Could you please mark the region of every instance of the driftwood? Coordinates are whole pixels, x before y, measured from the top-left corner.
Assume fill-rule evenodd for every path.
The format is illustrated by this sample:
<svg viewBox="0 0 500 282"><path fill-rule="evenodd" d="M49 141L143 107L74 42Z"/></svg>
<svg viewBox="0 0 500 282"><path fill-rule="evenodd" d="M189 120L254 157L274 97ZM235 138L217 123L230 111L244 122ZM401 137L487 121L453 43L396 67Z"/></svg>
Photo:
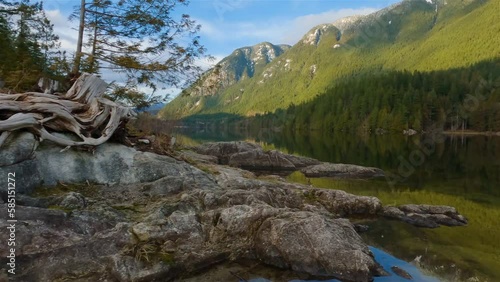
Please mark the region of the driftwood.
<svg viewBox="0 0 500 282"><path fill-rule="evenodd" d="M83 74L66 93L62 95L31 92L18 94L0 94L0 148L12 131L24 129L32 132L40 138L51 141L64 146L79 146L84 145L97 146L107 141L118 127L121 121L132 117L134 113L131 109L118 104L103 97L107 84L98 77L88 74ZM69 133L76 136L78 140L67 134L53 134L54 132Z"/></svg>

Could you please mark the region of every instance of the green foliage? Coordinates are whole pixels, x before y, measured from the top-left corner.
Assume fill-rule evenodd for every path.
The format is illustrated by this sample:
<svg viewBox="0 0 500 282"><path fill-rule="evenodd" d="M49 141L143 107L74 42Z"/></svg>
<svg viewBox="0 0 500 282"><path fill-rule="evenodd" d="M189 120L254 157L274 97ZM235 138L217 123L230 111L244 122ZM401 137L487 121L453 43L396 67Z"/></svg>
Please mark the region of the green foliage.
<svg viewBox="0 0 500 282"><path fill-rule="evenodd" d="M344 131L373 131L380 129L399 131L410 128L418 130L451 130L500 131L500 59L477 64L468 68L428 72L391 71L349 79L339 83L311 101L300 105L290 107L286 110L278 110L274 113L262 116L258 115L253 120L263 127L282 126L291 130L319 130L323 132Z"/></svg>
<svg viewBox="0 0 500 282"><path fill-rule="evenodd" d="M89 0L74 13L72 18L77 18L83 11L86 38L84 45L88 47L90 53L84 53L77 70L97 73L100 69L105 68L124 73L133 84L142 84L155 89L160 84L178 86L191 81L198 75L201 69L195 64L195 60L202 57L206 50L201 44L197 33L200 29L200 25L196 24L186 13L175 18L173 11L182 5L187 5L188 1L178 0L165 2L158 0L147 1L141 0L123 1ZM79 56L74 60L78 62Z"/></svg>
<svg viewBox="0 0 500 282"><path fill-rule="evenodd" d="M57 55L54 51L58 46L58 37L53 34L53 26L46 17L43 9L42 2L36 2L32 4L28 1L14 2L9 3L1 1L0 6L0 36L2 40L0 43L0 80L5 81L5 87L17 91L33 89L39 78L57 78L57 66L55 62Z"/></svg>
<svg viewBox="0 0 500 282"><path fill-rule="evenodd" d="M110 90L107 95L108 98L115 101L119 101L129 106L133 106L139 110L146 108L158 103L163 102L169 97L167 96L161 96L152 94L148 95L137 88L137 86L128 85L126 86L121 86L117 84L112 84Z"/></svg>

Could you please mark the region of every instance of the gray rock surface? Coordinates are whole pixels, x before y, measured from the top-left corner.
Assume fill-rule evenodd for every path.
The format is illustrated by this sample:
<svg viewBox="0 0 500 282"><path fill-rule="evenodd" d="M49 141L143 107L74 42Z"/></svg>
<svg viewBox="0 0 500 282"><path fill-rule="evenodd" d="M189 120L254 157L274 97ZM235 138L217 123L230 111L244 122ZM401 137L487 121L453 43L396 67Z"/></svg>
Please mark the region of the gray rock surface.
<svg viewBox="0 0 500 282"><path fill-rule="evenodd" d="M380 213L382 216L393 219L397 219L411 224L416 226L430 228L435 228L442 225L449 226L463 226L467 224L467 219L459 213L455 208L447 206L417 205L412 204L407 205L402 205L397 207L389 206L383 208Z"/></svg>
<svg viewBox="0 0 500 282"><path fill-rule="evenodd" d="M373 276L386 275L357 233L354 225L341 217L356 216L391 216L413 224L418 222L406 219L412 214L435 217L446 216L460 221L461 216L450 207L419 206L383 207L378 198L353 195L342 191L319 189L286 182L279 178L258 178L250 171L205 162L206 173L188 164L169 157L140 152L115 144L105 144L97 148L94 153L72 150L60 152L60 148L43 143L35 152L35 157L7 167L31 163L37 168L27 175L37 175L48 188L18 195L17 217L17 258L20 266L13 281L169 281L182 274L196 273L216 264L241 259L249 259L314 277L334 277L349 281L370 281ZM225 152L221 155L229 158L227 152L240 150L232 145L216 148L212 145L206 147ZM5 269L7 250L0 247L0 263ZM0 232L0 241L5 242L8 238L7 232ZM1 217L0 228L5 229L9 223ZM7 214L7 206L3 203L0 212ZM435 220L436 225L446 221Z"/></svg>
<svg viewBox="0 0 500 282"><path fill-rule="evenodd" d="M285 155L278 151L274 151L265 152L261 150L253 150L251 151L242 152L234 154L229 157L228 165L235 167L240 167L245 169L262 170L288 170L292 171L296 169L295 165L287 159Z"/></svg>
<svg viewBox="0 0 500 282"><path fill-rule="evenodd" d="M218 158L219 164L228 164L230 156L237 153L243 152L247 152L255 150L262 150L262 148L256 144L247 142L239 141L234 142L223 142L209 143L205 143L199 146L193 148L196 152L200 154L214 156Z"/></svg>
<svg viewBox="0 0 500 282"><path fill-rule="evenodd" d="M109 185L153 182L168 176L174 176L181 182L188 182L196 178L197 182L208 175L185 163L166 156L162 156L146 152L140 152L128 147L118 144L106 143L98 147L92 152L75 149L63 150L58 146L43 143L37 148L34 136L29 133L23 133L6 144L0 149L4 166L0 166L0 174L5 175L9 172L16 172L17 193L30 193L34 188L42 185L47 186L54 186L60 183L84 183L105 184ZM2 177L2 188L7 187L6 178Z"/></svg>
<svg viewBox="0 0 500 282"><path fill-rule="evenodd" d="M41 182L40 175L36 173L38 166L36 161L32 160L34 157L35 151L38 145L38 142L33 134L26 132L22 132L18 131L11 134L6 141L0 148L0 176L0 187L3 191L8 185L7 175L10 173L15 173L16 188L16 192L21 193L28 193Z"/></svg>
<svg viewBox="0 0 500 282"><path fill-rule="evenodd" d="M320 276L329 276L334 273L336 278L352 281L370 281L374 275L378 276L384 273L380 265L374 261L373 256L354 229L351 223L345 219L333 219L309 212L290 212L265 220L257 232L257 236L255 240L255 247L258 258L267 263L282 268L290 268L296 271L308 273Z"/></svg>
<svg viewBox="0 0 500 282"><path fill-rule="evenodd" d="M328 177L351 178L364 178L383 177L384 173L381 169L370 167L366 167L355 165L347 164L343 164L323 163L317 165L309 166L302 169L301 168L301 172L308 177Z"/></svg>
<svg viewBox="0 0 500 282"><path fill-rule="evenodd" d="M0 149L0 167L10 166L32 158L35 150L38 145L38 142L33 134L26 132L18 131L11 134L6 141L6 142Z"/></svg>
<svg viewBox="0 0 500 282"><path fill-rule="evenodd" d="M239 141L237 142L230 142L208 143L193 148L197 153L217 157L219 164L226 164L235 167L256 171L262 170L267 171L294 171L299 170L308 177L331 177L354 178L361 178L384 177L384 172L378 168L364 167L355 165L341 164L323 163L315 159L286 154L275 150L265 151L259 146L252 143Z"/></svg>

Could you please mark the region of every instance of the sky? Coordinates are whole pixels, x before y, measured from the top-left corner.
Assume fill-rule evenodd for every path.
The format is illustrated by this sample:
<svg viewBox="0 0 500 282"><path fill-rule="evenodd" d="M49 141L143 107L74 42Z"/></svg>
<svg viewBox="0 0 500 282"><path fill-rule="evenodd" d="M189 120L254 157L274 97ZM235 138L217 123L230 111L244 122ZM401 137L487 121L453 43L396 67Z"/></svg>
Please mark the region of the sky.
<svg viewBox="0 0 500 282"><path fill-rule="evenodd" d="M191 0L188 6L179 6L176 13L183 14L189 14L197 23L201 24L200 41L207 49L207 54L216 58L212 63L202 59L198 63L207 69L240 47L251 46L265 41L275 44L286 44L293 45L298 42L307 31L319 24L330 23L347 16L368 14L391 5L400 1L392 0L237 0ZM76 21L69 22L68 17L79 2L74 0L45 0L44 5L47 15L55 27L55 33L60 36L61 48L73 54L77 40ZM105 72L102 75L105 80L119 82L125 79L122 74ZM174 97L179 93L181 89L167 88L164 93ZM147 88L142 90L148 92Z"/></svg>

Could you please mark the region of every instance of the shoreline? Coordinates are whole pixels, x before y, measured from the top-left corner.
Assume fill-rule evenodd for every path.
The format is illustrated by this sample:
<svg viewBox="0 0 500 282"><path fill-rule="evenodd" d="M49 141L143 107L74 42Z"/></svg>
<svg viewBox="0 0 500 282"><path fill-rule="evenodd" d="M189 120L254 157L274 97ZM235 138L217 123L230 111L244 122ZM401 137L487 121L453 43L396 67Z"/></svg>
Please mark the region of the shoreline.
<svg viewBox="0 0 500 282"><path fill-rule="evenodd" d="M500 132L482 131L446 131L446 130L442 132L442 134L452 136L500 136Z"/></svg>

